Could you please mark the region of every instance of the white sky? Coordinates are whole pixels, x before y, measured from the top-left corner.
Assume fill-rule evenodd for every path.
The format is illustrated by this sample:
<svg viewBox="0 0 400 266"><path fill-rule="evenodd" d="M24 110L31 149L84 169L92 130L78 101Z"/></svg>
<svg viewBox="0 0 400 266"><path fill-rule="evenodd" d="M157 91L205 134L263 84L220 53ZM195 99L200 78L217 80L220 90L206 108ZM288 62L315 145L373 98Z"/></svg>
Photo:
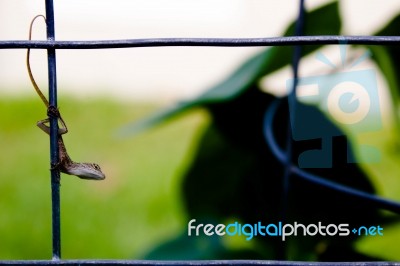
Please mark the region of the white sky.
<svg viewBox="0 0 400 266"><path fill-rule="evenodd" d="M297 13L298 1L291 0L110 0L55 0L56 38L62 40L122 39L131 38L174 37L264 37L279 36L289 21L293 20ZM167 101L191 97L210 87L228 74L250 55L260 48L170 48L147 48L96 50L57 50L57 69L59 94L72 93L79 96L94 97L98 94L109 95L128 100L144 100ZM341 4L345 25L345 34L358 35L366 35L381 27L387 20L400 11L400 0L345 0ZM44 0L0 0L0 40L26 40L30 21L36 15L45 13ZM25 66L25 50L8 50L0 50L0 93L33 94ZM41 88L46 91L47 87L46 52L35 49L32 53L32 65L34 74ZM33 39L45 39L45 30L44 23L38 19L34 29ZM309 9L330 1L320 0L305 0ZM287 80L282 80L283 85Z"/></svg>

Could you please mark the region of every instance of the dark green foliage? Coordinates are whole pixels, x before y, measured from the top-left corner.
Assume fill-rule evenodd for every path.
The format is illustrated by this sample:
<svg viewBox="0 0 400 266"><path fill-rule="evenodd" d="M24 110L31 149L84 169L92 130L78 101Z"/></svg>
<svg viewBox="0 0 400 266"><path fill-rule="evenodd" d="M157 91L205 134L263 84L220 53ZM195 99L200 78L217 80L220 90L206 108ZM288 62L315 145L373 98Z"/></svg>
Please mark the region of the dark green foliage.
<svg viewBox="0 0 400 266"><path fill-rule="evenodd" d="M379 221L377 210L354 199L304 181L295 177L291 178L289 199L282 199L283 179L284 168L272 153L264 138L262 131L265 109L275 98L252 88L236 100L209 106L214 123L208 130L199 144L198 154L185 178L183 189L185 200L190 217L221 222L225 222L230 217L242 222L253 224L260 221L266 224L275 223L283 219L281 211L284 205L288 206L286 221L291 223L296 222L307 224L320 222L327 224L349 223L353 226L372 225ZM354 164L346 163L347 143L345 137L335 137L334 142L333 158L334 164L333 168L307 169L309 171L339 183L368 192L373 193L374 189L362 171ZM328 238L316 237L299 238L302 244L297 246L302 252L296 251L286 254L292 259L317 258L316 247L323 242L329 249L332 245L348 250L352 238ZM276 116L275 133L279 143L284 147L287 131L288 109L284 98L283 103ZM304 151L314 147L318 148L320 144L318 140L294 142L294 158ZM282 243L273 238L261 237L257 240L260 245L278 250ZM320 115L320 125L332 125L330 121ZM317 108L303 106L311 112L321 114ZM268 259L277 259L277 252ZM328 260L335 260L334 255ZM351 256L346 260L354 260Z"/></svg>
<svg viewBox="0 0 400 266"><path fill-rule="evenodd" d="M400 71L400 66L398 62L400 62L400 52L397 46L369 46L368 48L371 52L372 58L377 65L380 69L384 76L388 84L391 96L390 97L391 103L393 106L393 121L397 131L396 133L399 134L400 132L400 121L398 113L399 109L399 103L400 95L399 97ZM376 35L381 36L399 36L400 16L396 16L382 29L377 32ZM400 143L397 139L397 145Z"/></svg>
<svg viewBox="0 0 400 266"><path fill-rule="evenodd" d="M283 199L283 185L284 167L273 154L263 135L265 111L276 98L261 91L258 85L260 78L291 63L293 51L293 47L274 47L269 48L247 61L230 77L192 101L179 104L166 112L159 113L127 131L129 133L151 126L187 109L199 106L205 107L211 114L212 122L205 132L198 145L198 151L192 164L185 175L182 187L182 193L189 218L208 223L226 223L233 220L251 224L259 222L268 223L276 223L283 220L287 223L299 222L305 224L319 223L326 224L350 223L351 227L375 225L384 223L384 219L377 209L357 199L305 181L293 175L290 179L289 197ZM257 237L253 240L252 252L243 254L238 252L236 258L247 259L280 259L303 260L340 261L374 260L375 258L356 252L353 246L356 237L352 235L346 237L295 237L283 243L280 239L269 237ZM345 136L333 137L333 168L306 169L313 173L335 182L370 193L375 193L375 189L366 174L355 164L350 164L346 161L349 144ZM224 259L231 258L217 240L191 237L183 236L164 244L149 254L148 258L195 259L203 258ZM338 3L336 1L311 12L306 15L305 35L339 35L341 22L338 10ZM289 111L286 98L283 98L275 118L274 133L280 146L284 148L286 144ZM311 122L340 133L340 130L315 107L298 104L313 118ZM321 148L321 139L294 142L292 158L296 158L304 151ZM387 60L377 48L374 52L374 58L383 71L387 69ZM379 33L385 35L395 34L397 18ZM400 70L396 68L392 76L387 76L392 87L399 82L396 78ZM384 51L396 59L400 53L394 47ZM303 51L304 56L321 47L315 46L306 46ZM293 22L285 32L286 36L293 34ZM197 249L195 244L202 241L208 248ZM286 212L282 213L283 208L287 208Z"/></svg>

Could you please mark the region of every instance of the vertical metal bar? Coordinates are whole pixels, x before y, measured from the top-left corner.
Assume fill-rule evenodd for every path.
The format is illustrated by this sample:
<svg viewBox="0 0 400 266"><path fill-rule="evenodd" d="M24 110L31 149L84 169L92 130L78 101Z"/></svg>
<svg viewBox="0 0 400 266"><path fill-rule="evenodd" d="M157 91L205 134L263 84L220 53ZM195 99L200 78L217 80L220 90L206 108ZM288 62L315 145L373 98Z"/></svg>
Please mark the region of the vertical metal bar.
<svg viewBox="0 0 400 266"><path fill-rule="evenodd" d="M282 198L281 219L283 223L286 219L286 216L288 204L289 191L290 187L290 180L292 160L292 152L293 148L292 137L291 121L293 115L289 111L288 124L287 138L286 147L286 160L284 173L283 180L283 189ZM298 81L298 69L302 51L302 46L298 45L294 47L294 51L292 64L293 78L293 82L292 89L288 97L288 105L292 105L288 110L295 110L295 106L297 102L296 96L296 92ZM295 27L295 31L294 35L299 36L303 35L304 27L304 17L305 13L304 2L306 0L299 0L299 11L298 16ZM278 256L282 259L286 259L285 244L283 244L281 248L278 252Z"/></svg>
<svg viewBox="0 0 400 266"><path fill-rule="evenodd" d="M51 172L51 186L52 208L52 256L53 260L59 260L61 257L61 248L60 225L60 174L59 170L53 167L59 161L58 142L58 122L56 117L52 117L50 121L50 157L52 169ZM56 52L54 48L48 48L48 67L49 89L49 102L50 106L57 107L57 90L56 67ZM47 38L50 42L55 40L54 11L53 0L45 0L46 8L47 34Z"/></svg>
<svg viewBox="0 0 400 266"><path fill-rule="evenodd" d="M292 155L292 139L291 124L290 122L293 114L289 114L288 125L288 129L286 149L286 159L284 179L283 193L284 201L283 211L284 211L282 216L285 217L286 208L288 196L289 184L289 178L291 173ZM293 78L293 82L292 89L288 97L288 104L292 106L296 105L297 101L296 96L296 92L298 81L298 72L299 62L301 57L302 47L298 45L294 47L294 51L292 64ZM298 18L296 24L295 32L295 36L299 36L303 35L304 19L304 0L300 0L300 5ZM291 108L291 110L295 110L295 108Z"/></svg>

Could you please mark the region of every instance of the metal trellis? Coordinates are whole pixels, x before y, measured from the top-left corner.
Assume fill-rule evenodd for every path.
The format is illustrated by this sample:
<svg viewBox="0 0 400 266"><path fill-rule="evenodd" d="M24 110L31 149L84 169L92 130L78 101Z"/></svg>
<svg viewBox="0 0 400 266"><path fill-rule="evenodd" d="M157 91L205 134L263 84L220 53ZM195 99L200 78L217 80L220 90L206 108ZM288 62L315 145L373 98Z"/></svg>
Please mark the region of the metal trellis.
<svg viewBox="0 0 400 266"><path fill-rule="evenodd" d="M293 69L294 84L288 100L295 104L296 81L298 77L298 67L301 56L301 46L306 45L317 45L340 44L344 42L348 44L391 45L400 45L400 36L302 36L304 20L304 0L300 0L299 11L295 33L295 36L266 38L167 38L85 41L56 41L55 36L54 13L53 0L45 0L47 23L47 41L0 41L0 49L47 49L48 57L49 101L51 106L57 107L56 49L98 49L121 48L186 46L198 47L202 46L215 47L242 47L265 46L295 46L292 65ZM55 264L68 266L85 265L200 265L339 265L400 265L386 262L378 263L374 262L368 263L363 262L345 263L298 262L245 260L241 261L156 261L86 260L61 260L60 213L60 172L54 166L51 171L52 207L52 246L53 260L39 261L0 261L0 265L51 265ZM276 143L272 129L274 114L279 104L279 99L270 106L265 118L265 137L273 153L286 168L283 196L287 197L289 183L291 175L302 178L306 180L364 200L377 206L400 214L400 203L376 196L329 181L293 166L291 160L291 134L289 128L286 151L282 150ZM59 155L57 146L58 132L57 118L53 117L50 122L50 160L52 167L58 162ZM285 216L285 206L282 206L282 220Z"/></svg>

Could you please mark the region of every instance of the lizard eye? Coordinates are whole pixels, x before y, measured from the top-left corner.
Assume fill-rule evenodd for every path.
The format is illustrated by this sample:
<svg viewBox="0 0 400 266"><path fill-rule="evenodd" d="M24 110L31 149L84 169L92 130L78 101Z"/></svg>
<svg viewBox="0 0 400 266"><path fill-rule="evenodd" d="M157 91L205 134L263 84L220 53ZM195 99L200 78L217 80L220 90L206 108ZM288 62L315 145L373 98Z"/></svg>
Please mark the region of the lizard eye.
<svg viewBox="0 0 400 266"><path fill-rule="evenodd" d="M93 165L96 170L100 170L100 166L97 164L95 164Z"/></svg>

